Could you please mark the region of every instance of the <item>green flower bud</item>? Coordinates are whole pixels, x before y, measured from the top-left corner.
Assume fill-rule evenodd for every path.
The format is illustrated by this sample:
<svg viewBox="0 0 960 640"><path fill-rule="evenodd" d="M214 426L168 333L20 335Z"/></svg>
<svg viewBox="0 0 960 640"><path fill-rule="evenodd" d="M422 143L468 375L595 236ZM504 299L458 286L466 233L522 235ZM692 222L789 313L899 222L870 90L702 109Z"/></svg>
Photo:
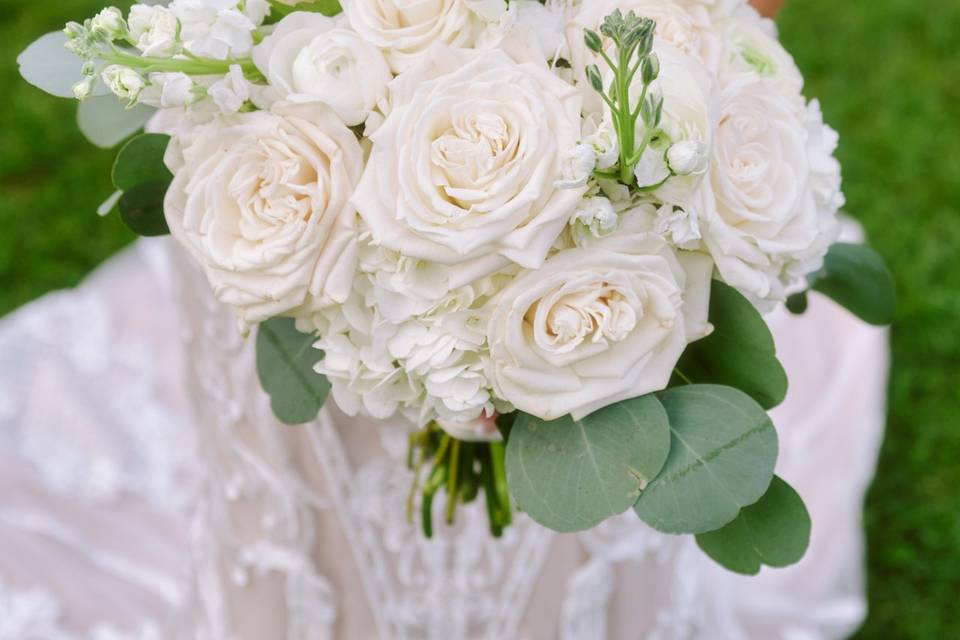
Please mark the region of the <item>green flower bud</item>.
<svg viewBox="0 0 960 640"><path fill-rule="evenodd" d="M595 32L589 29L585 31L585 43L588 49L594 53L598 53L602 51L602 41L599 35Z"/></svg>
<svg viewBox="0 0 960 640"><path fill-rule="evenodd" d="M650 53L644 60L642 64L642 80L644 84L648 85L658 77L660 69L660 65L658 57L655 53Z"/></svg>
<svg viewBox="0 0 960 640"><path fill-rule="evenodd" d="M603 82L598 67L594 64L587 66L586 71L587 78L593 88L598 92L603 93Z"/></svg>

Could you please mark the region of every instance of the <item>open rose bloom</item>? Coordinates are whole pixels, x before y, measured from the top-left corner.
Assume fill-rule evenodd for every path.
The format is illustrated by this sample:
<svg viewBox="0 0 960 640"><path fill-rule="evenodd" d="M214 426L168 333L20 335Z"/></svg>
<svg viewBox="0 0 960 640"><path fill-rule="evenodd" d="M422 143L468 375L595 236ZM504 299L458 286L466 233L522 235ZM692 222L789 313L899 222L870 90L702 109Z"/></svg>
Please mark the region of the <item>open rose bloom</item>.
<svg viewBox="0 0 960 640"><path fill-rule="evenodd" d="M175 0L165 5L136 4L126 18L116 8L66 28L66 50L84 60L83 77L69 90L83 100L105 87L131 107L101 139L112 144L144 125L148 132L122 149L114 175L119 212L132 227L152 235L169 231L201 268L218 300L234 309L242 334L257 334L258 374L280 420L298 424L315 418L328 394L344 413L406 423L411 433L411 467L434 461L424 492L424 513L442 485L453 501L470 501L482 484L497 533L508 522L511 497L532 517L558 530L584 529L633 506L643 520L664 532L700 534L720 529L771 491L777 441L766 411L783 399L787 383L760 313L786 301L801 308L807 288L818 287L868 320L883 323L877 295L847 295L883 272L861 249L848 244L831 260L842 199L835 133L823 123L819 105L802 96L803 78L767 21L743 0L250 0Z"/></svg>

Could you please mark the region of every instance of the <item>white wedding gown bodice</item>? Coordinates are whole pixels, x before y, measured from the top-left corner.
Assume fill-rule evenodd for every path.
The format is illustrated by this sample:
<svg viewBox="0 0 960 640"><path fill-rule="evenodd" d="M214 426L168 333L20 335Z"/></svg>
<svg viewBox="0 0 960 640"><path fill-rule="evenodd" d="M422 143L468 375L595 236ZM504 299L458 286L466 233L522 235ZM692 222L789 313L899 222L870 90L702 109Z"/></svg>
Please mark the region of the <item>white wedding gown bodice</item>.
<svg viewBox="0 0 960 640"><path fill-rule="evenodd" d="M861 510L882 435L887 368L886 332L864 326L825 299L815 298L803 320L778 311L769 318L792 386L786 403L772 413L781 437L779 473L802 493L815 523L809 555L796 567L744 578L727 572L700 553L691 537L669 537L648 529L629 513L583 535L555 535L520 515L500 541L489 537L482 503L460 510L457 526L425 540L404 513L412 473L405 467L406 427L347 417L330 408L313 424L294 428L277 424L255 378L251 340L240 337L230 312L214 301L205 280L168 241L144 241L112 260L76 290L48 295L0 322L0 640L174 638L258 640L348 638L508 639L683 638L830 638L847 636L864 617Z"/></svg>

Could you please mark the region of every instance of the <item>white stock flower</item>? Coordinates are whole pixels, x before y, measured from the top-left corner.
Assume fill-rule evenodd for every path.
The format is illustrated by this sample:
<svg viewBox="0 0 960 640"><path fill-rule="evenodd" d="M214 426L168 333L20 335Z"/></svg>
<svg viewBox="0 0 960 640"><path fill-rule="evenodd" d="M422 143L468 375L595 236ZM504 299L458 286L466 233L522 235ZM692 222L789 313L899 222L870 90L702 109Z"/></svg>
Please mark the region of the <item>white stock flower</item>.
<svg viewBox="0 0 960 640"><path fill-rule="evenodd" d="M348 202L362 171L363 153L353 133L323 104L275 106L270 112L245 113L220 118L198 128L184 144L180 162L167 161L176 175L165 199L165 213L172 234L202 264L219 300L234 307L243 325L250 325L274 316L305 314L329 304L343 302L351 290L356 265L355 212Z"/></svg>
<svg viewBox="0 0 960 640"><path fill-rule="evenodd" d="M351 0L344 3L344 11L351 27L366 41L383 50L393 71L399 73L408 69L426 56L428 51L434 44L441 43L457 47L466 47L471 45L476 37L482 23L481 17L471 9L470 0L420 0L413 2L406 0Z"/></svg>
<svg viewBox="0 0 960 640"><path fill-rule="evenodd" d="M531 50L544 60L554 60L568 55L568 50L565 31L566 25L566 7L561 0L550 0L544 4L536 0L513 0L508 5L500 0L493 0L494 10L480 13L488 21L477 38L476 47L484 48L512 47L519 41L531 46Z"/></svg>
<svg viewBox="0 0 960 640"><path fill-rule="evenodd" d="M253 49L254 61L281 99L293 101L322 101L331 106L348 125L357 125L365 121L372 110L386 98L388 85L393 76L380 50L365 41L353 31L339 27L337 21L318 14L302 12L295 12L282 20L270 36Z"/></svg>
<svg viewBox="0 0 960 640"><path fill-rule="evenodd" d="M712 192L706 196L701 221L705 241L724 280L758 302L782 300L791 281L799 277L804 266L813 264L825 254L836 216L836 208L818 202L814 189L818 183L812 178L811 163L815 158L834 187L830 191L839 192L839 167L829 160L831 145L822 145L822 137L812 137L805 122L790 100L781 94L774 85L753 74L745 74L727 86L722 97L722 112L715 143L709 181Z"/></svg>
<svg viewBox="0 0 960 640"><path fill-rule="evenodd" d="M246 79L240 65L231 65L229 73L209 87L207 92L219 109L226 114L238 113L251 97L251 83Z"/></svg>
<svg viewBox="0 0 960 640"><path fill-rule="evenodd" d="M156 72L149 75L150 84L140 96L139 101L148 105L160 108L174 108L187 106L196 101L195 84L192 78L183 72Z"/></svg>
<svg viewBox="0 0 960 640"><path fill-rule="evenodd" d="M584 123L586 131L583 142L591 146L596 154L596 169L603 170L609 169L616 165L619 160L619 140L611 119L608 113L606 117L593 116L586 119Z"/></svg>
<svg viewBox="0 0 960 640"><path fill-rule="evenodd" d="M115 7L107 7L100 11L91 21L91 30L95 32L104 34L111 38L118 38L125 34L127 27L122 14L120 10Z"/></svg>
<svg viewBox="0 0 960 640"><path fill-rule="evenodd" d="M249 17L238 8L239 0L173 0L168 6L181 24L181 37L186 48L195 55L220 59L248 55L253 45L253 31L257 26Z"/></svg>
<svg viewBox="0 0 960 640"><path fill-rule="evenodd" d="M671 244L681 249L695 250L700 248L702 235L697 215L677 205L665 204L658 209L654 228L655 232L663 237Z"/></svg>
<svg viewBox="0 0 960 640"><path fill-rule="evenodd" d="M714 73L720 65L722 50L718 29L711 16L711 12L702 0L586 0L581 2L567 28L567 38L571 53L571 59L577 79L584 81L584 67L593 61L593 55L586 48L584 42L584 29L590 29L598 33L604 18L619 8L624 14L632 10L639 16L650 18L657 23L655 50L659 51L659 44L667 44L699 61L709 72ZM599 97L590 103L599 109Z"/></svg>
<svg viewBox="0 0 960 640"><path fill-rule="evenodd" d="M571 220L571 224L578 228L582 228L594 237L604 237L616 230L619 218L612 204L608 198L600 196L584 198L576 210Z"/></svg>
<svg viewBox="0 0 960 640"><path fill-rule="evenodd" d="M553 255L540 269L519 276L496 297L487 336L493 363L491 376L497 396L523 411L549 421L570 413L576 420L604 406L665 388L679 358L689 342L708 333L707 314L712 264L705 254L676 254L657 236L650 234L616 234L581 248L570 249Z"/></svg>
<svg viewBox="0 0 960 640"><path fill-rule="evenodd" d="M141 93L147 85L146 80L134 69L120 65L110 65L103 70L101 75L104 82L110 90L113 93L118 97L127 100L132 103L137 101Z"/></svg>
<svg viewBox="0 0 960 640"><path fill-rule="evenodd" d="M474 52L442 48L435 50L431 60L399 77L392 87L391 110L384 124L372 135L373 151L353 201L369 228L376 243L410 257L448 266L448 287L452 289L515 262L531 269L539 266L564 227L585 189L560 189L555 186L562 177L562 152L576 145L580 132L580 99L577 91L551 74L545 65L517 64L498 51Z"/></svg>
<svg viewBox="0 0 960 640"><path fill-rule="evenodd" d="M699 140L683 140L674 144L667 150L666 157L667 163L671 171L677 175L699 175L706 171L709 164L709 150L706 144Z"/></svg>
<svg viewBox="0 0 960 640"><path fill-rule="evenodd" d="M131 37L136 42L136 46L144 56L159 57L170 57L179 51L180 45L178 34L179 26L176 16L167 7L138 4L131 8L128 21Z"/></svg>

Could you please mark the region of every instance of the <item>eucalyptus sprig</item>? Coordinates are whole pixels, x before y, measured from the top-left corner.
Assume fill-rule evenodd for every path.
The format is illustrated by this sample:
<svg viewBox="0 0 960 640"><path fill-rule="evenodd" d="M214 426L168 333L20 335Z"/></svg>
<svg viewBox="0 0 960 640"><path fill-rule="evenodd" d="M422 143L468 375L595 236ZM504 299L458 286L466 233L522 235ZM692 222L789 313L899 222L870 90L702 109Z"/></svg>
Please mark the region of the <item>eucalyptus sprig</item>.
<svg viewBox="0 0 960 640"><path fill-rule="evenodd" d="M617 180L631 187L637 181L633 172L655 135L662 117L663 97L658 93L649 89L660 73L659 59L652 49L656 23L651 19L639 16L632 11L625 15L618 9L606 17L600 28L601 34L610 40L615 50L612 54L605 50L603 38L596 32L588 29L585 33L585 42L588 49L598 55L614 74L609 87L605 89L602 75L596 63L586 67L587 79L609 107L619 142L619 163L615 169L594 172L597 177ZM631 97L631 87L639 72L642 85L641 93L635 107ZM644 126L644 134L638 145L637 139L638 121Z"/></svg>

